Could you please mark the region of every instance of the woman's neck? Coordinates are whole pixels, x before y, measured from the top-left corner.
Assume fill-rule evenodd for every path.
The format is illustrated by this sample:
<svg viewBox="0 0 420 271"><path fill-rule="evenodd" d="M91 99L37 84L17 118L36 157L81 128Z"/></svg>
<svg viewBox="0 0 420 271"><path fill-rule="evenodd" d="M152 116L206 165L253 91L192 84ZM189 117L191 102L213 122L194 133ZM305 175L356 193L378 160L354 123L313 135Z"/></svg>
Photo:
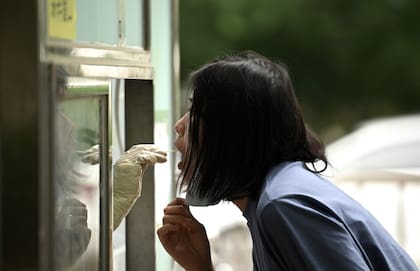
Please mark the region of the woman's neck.
<svg viewBox="0 0 420 271"><path fill-rule="evenodd" d="M248 201L248 197L241 197L243 198L236 199L232 201L242 212L244 212L246 208Z"/></svg>

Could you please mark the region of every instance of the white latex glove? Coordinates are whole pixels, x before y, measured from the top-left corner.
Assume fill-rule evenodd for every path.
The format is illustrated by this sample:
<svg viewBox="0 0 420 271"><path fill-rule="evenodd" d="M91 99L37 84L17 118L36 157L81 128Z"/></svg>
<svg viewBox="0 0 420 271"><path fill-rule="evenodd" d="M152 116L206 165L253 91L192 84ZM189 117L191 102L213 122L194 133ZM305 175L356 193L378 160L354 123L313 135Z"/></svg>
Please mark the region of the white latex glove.
<svg viewBox="0 0 420 271"><path fill-rule="evenodd" d="M89 165L94 165L98 164L100 160L99 153L99 145L97 144L95 145L94 145L88 149L81 151L77 151L77 152L81 157L81 161L84 163L91 164ZM111 161L112 157L111 150L109 150L109 158Z"/></svg>
<svg viewBox="0 0 420 271"><path fill-rule="evenodd" d="M127 151L121 155L114 165L113 180L113 226L114 230L118 227L122 220L129 212L136 201L141 196L142 183L142 179L145 171L149 165L153 165L156 163L162 163L167 161L166 156L166 152L153 145L138 144L133 146Z"/></svg>
<svg viewBox="0 0 420 271"><path fill-rule="evenodd" d="M153 165L156 163L162 163L167 161L166 156L166 152L160 149L156 146L152 144L139 144L133 146L120 157L115 163L113 167L113 229L115 230L120 224L123 219L129 212L136 201L141 196L142 180L145 171L149 165ZM87 150L79 152L82 157L82 161L93 165L99 163L99 149L98 145L96 145Z"/></svg>

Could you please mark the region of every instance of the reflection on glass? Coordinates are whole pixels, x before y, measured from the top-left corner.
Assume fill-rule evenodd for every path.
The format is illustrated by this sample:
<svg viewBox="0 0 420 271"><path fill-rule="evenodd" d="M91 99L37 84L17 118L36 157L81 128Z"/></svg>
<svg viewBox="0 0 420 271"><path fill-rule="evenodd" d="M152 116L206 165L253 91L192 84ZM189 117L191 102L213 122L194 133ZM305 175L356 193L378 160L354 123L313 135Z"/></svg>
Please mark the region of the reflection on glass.
<svg viewBox="0 0 420 271"><path fill-rule="evenodd" d="M137 47L144 48L144 38L143 27L144 23L143 8L143 0L125 0L125 26L126 42L127 46L132 47Z"/></svg>
<svg viewBox="0 0 420 271"><path fill-rule="evenodd" d="M78 41L116 45L118 42L118 1L114 0L79 0L76 2L77 14L77 29L76 38Z"/></svg>
<svg viewBox="0 0 420 271"><path fill-rule="evenodd" d="M119 46L141 48L145 48L144 32L144 28L147 24L144 14L144 0L76 0L72 1L52 0L48 0L48 37L53 38L76 41L83 43L90 43L104 45Z"/></svg>
<svg viewBox="0 0 420 271"><path fill-rule="evenodd" d="M98 270L99 261L99 152L94 150L99 150L99 138L100 130L99 123L100 115L99 98L91 97L90 98L62 100L58 103L55 122L56 130L55 176L56 228L55 258L56 270L94 270ZM96 163L87 162L86 157L96 159Z"/></svg>

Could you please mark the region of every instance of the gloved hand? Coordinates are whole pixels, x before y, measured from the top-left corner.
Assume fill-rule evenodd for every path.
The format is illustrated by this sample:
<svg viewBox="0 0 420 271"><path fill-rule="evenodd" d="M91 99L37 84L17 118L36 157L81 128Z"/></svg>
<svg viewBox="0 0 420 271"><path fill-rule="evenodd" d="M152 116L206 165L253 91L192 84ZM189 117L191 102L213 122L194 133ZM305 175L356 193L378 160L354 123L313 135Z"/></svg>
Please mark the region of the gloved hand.
<svg viewBox="0 0 420 271"><path fill-rule="evenodd" d="M99 146L97 143L95 146L94 144L91 148L81 151L77 151L77 152L81 157L82 162L92 165L94 165L98 164L100 159L99 154Z"/></svg>
<svg viewBox="0 0 420 271"><path fill-rule="evenodd" d="M151 144L139 144L133 146L120 157L113 166L114 171L113 174L113 229L115 230L120 224L122 220L128 213L138 198L140 197L142 185L142 179L145 171L149 165L166 162L166 152ZM81 155L82 162L91 164L92 165L99 163L99 146L96 145L84 151L77 152Z"/></svg>
<svg viewBox="0 0 420 271"><path fill-rule="evenodd" d="M114 230L118 227L122 220L128 213L141 194L142 183L142 179L145 171L149 165L166 162L166 152L153 145L138 144L133 146L127 151L121 155L114 165L113 180L113 226Z"/></svg>
<svg viewBox="0 0 420 271"><path fill-rule="evenodd" d="M94 165L98 164L100 160L99 149L99 145L97 144L95 145L94 145L88 149L81 151L77 151L78 155L81 157L81 161L84 163L91 164L89 165ZM112 158L111 149L110 151L109 149L109 159L111 162Z"/></svg>
<svg viewBox="0 0 420 271"><path fill-rule="evenodd" d="M56 216L56 240L57 244L56 251L56 263L63 267L70 267L75 263L86 250L91 238L91 231L88 227L87 220L88 211L85 204L75 198L67 198L62 201L62 206Z"/></svg>

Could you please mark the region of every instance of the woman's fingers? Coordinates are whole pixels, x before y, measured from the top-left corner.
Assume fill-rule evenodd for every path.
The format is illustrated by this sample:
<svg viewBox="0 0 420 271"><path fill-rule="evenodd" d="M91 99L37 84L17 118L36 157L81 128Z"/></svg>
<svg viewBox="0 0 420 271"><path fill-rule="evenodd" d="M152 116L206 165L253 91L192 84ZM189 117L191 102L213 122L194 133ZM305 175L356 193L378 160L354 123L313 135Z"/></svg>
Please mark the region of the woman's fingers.
<svg viewBox="0 0 420 271"><path fill-rule="evenodd" d="M168 203L168 206L173 205L186 205L185 200L184 198L178 198L180 197L176 198L172 201Z"/></svg>
<svg viewBox="0 0 420 271"><path fill-rule="evenodd" d="M175 224L169 224L169 223L160 227L157 231L158 236L163 236L173 232L179 231L180 230L180 226Z"/></svg>
<svg viewBox="0 0 420 271"><path fill-rule="evenodd" d="M196 230L202 231L203 225L196 220L191 213L187 204L185 204L185 199L181 198L176 198L167 205L164 209L164 215L162 219L162 225L170 224L179 225L188 230L189 231L198 231Z"/></svg>
<svg viewBox="0 0 420 271"><path fill-rule="evenodd" d="M181 223L184 218L188 217L188 213L186 210L184 205L174 204L168 204L166 208L165 206L163 220L163 224L169 220L170 222L168 223L178 222L176 223Z"/></svg>
<svg viewBox="0 0 420 271"><path fill-rule="evenodd" d="M187 208L183 205L173 205L169 206L169 204L164 210L164 215L177 215L190 218L191 216L191 215Z"/></svg>
<svg viewBox="0 0 420 271"><path fill-rule="evenodd" d="M168 224L177 224L186 226L187 224L186 218L184 216L176 215L164 215L162 219L162 223L163 225Z"/></svg>
<svg viewBox="0 0 420 271"><path fill-rule="evenodd" d="M211 259L210 254L209 242L203 225L196 220L192 215L187 204L185 204L185 200L181 198L176 198L168 204L164 210L164 215L162 219L163 225L157 229L158 238L165 249L174 259L181 266L185 268L185 270L201 270L200 267L207 266Z"/></svg>
<svg viewBox="0 0 420 271"><path fill-rule="evenodd" d="M187 205L184 198L176 198L176 199L172 201L168 204L164 210L164 213L173 214L182 214L188 217L194 218L191 212L190 211L189 205Z"/></svg>
<svg viewBox="0 0 420 271"><path fill-rule="evenodd" d="M186 208L182 205L169 205L163 209L165 215L166 214L178 214L182 215L183 214L188 214L184 211L186 211Z"/></svg>

